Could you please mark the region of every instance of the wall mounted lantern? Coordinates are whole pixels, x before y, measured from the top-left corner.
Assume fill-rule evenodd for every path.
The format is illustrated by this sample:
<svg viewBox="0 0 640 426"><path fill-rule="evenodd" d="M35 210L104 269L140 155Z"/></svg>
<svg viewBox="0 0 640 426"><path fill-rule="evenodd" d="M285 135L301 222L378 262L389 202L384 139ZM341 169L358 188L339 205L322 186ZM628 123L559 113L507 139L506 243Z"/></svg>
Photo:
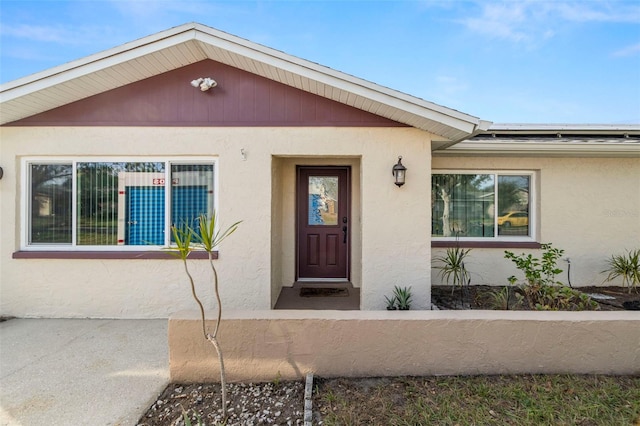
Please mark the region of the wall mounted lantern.
<svg viewBox="0 0 640 426"><path fill-rule="evenodd" d="M200 88L200 90L204 92L207 91L213 87L217 86L217 82L211 78L207 77L205 78L199 78L191 81L191 85L195 88Z"/></svg>
<svg viewBox="0 0 640 426"><path fill-rule="evenodd" d="M395 181L394 183L399 187L400 187L405 184L406 170L407 170L405 166L401 163L402 157L403 156L399 156L397 164L394 165L392 171L392 175L395 176Z"/></svg>

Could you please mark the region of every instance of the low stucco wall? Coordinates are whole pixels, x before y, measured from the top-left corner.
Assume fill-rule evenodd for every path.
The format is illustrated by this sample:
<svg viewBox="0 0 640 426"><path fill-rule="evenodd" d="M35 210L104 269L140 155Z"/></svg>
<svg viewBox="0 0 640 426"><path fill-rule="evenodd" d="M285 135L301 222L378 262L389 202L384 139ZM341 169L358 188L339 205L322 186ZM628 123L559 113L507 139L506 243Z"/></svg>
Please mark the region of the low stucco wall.
<svg viewBox="0 0 640 426"><path fill-rule="evenodd" d="M323 376L460 375L536 373L640 374L640 315L632 312L564 312L454 311L234 311L225 313L219 335L225 358L228 381L269 381L279 377L286 379L300 378L308 372ZM169 320L170 375L173 382L219 381L219 371L214 348L203 339L198 314L190 311L175 314Z"/></svg>

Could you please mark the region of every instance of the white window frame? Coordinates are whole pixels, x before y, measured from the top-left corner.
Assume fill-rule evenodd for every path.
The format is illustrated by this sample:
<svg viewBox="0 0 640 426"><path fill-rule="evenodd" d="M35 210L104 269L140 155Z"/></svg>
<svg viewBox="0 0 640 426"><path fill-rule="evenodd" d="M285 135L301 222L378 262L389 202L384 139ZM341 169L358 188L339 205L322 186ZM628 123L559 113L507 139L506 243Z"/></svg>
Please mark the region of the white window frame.
<svg viewBox="0 0 640 426"><path fill-rule="evenodd" d="M476 175L486 174L495 176L494 184L497 189L498 176L530 176L529 199L529 235L525 236L521 235L507 236L509 235L498 235L498 224L497 224L499 212L497 210L498 202L496 189L494 192L494 225L495 235L492 237L476 237L456 236L446 237L433 235L433 231L431 231L431 237L432 241L457 241L482 242L536 242L538 239L538 220L539 206L538 201L539 195L538 176L538 172L534 170L513 170L469 169L433 169L430 176L453 174ZM430 213L433 214L433 205Z"/></svg>
<svg viewBox="0 0 640 426"><path fill-rule="evenodd" d="M117 162L124 163L147 162L165 163L165 182L171 182L171 165L198 165L202 164L213 165L213 212L218 211L219 201L219 176L218 157L187 157L173 156L151 157L138 156L117 157L111 156L105 157L70 156L68 157L24 157L21 161L22 182L20 190L20 207L21 211L20 236L20 251L91 251L118 252L129 251L133 252L144 251L161 251L170 246L171 233L169 228L171 211L171 195L172 185L166 186L165 207L165 220L166 228L164 245L77 245L76 239L77 235L77 164L87 162ZM31 191L30 168L32 164L72 164L72 240L71 244L51 243L41 243L29 244L29 239L31 223L30 214Z"/></svg>

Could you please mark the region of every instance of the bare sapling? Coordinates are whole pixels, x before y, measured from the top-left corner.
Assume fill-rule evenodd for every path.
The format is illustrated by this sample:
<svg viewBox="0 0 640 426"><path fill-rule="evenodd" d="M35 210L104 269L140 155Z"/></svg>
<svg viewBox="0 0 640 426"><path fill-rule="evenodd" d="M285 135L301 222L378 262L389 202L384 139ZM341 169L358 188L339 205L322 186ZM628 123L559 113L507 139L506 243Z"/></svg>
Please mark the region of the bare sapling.
<svg viewBox="0 0 640 426"><path fill-rule="evenodd" d="M220 368L221 398L222 411L225 419L227 415L227 404L226 377L223 354L218 338L222 313L222 306L219 288L219 282L217 270L213 261L213 253L217 246L237 229L240 222L235 223L223 231L217 229L217 217L215 213L209 217L202 215L197 220L197 227L193 228L189 224L173 225L171 228L175 246L169 247L171 251L175 252L182 261L191 289L192 296L198 305L201 317L202 332L205 339L212 344L216 351ZM203 250L207 252L212 275L213 287L216 300L217 314L213 333L208 332L206 324L206 316L204 306L197 293L194 279L189 270L187 260L190 253L195 250Z"/></svg>

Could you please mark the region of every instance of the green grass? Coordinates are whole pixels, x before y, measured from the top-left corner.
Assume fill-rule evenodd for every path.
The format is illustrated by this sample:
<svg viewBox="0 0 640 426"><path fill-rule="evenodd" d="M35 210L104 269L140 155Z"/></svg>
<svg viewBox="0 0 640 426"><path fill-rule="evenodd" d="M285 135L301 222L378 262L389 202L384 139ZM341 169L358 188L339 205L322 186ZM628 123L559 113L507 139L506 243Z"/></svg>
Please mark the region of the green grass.
<svg viewBox="0 0 640 426"><path fill-rule="evenodd" d="M589 426L640 425L640 377L551 375L524 375L516 376L434 377L410 377L349 380L345 379L319 380L314 398L314 410L320 413L324 425L378 425L401 426L434 425L576 425Z"/></svg>

